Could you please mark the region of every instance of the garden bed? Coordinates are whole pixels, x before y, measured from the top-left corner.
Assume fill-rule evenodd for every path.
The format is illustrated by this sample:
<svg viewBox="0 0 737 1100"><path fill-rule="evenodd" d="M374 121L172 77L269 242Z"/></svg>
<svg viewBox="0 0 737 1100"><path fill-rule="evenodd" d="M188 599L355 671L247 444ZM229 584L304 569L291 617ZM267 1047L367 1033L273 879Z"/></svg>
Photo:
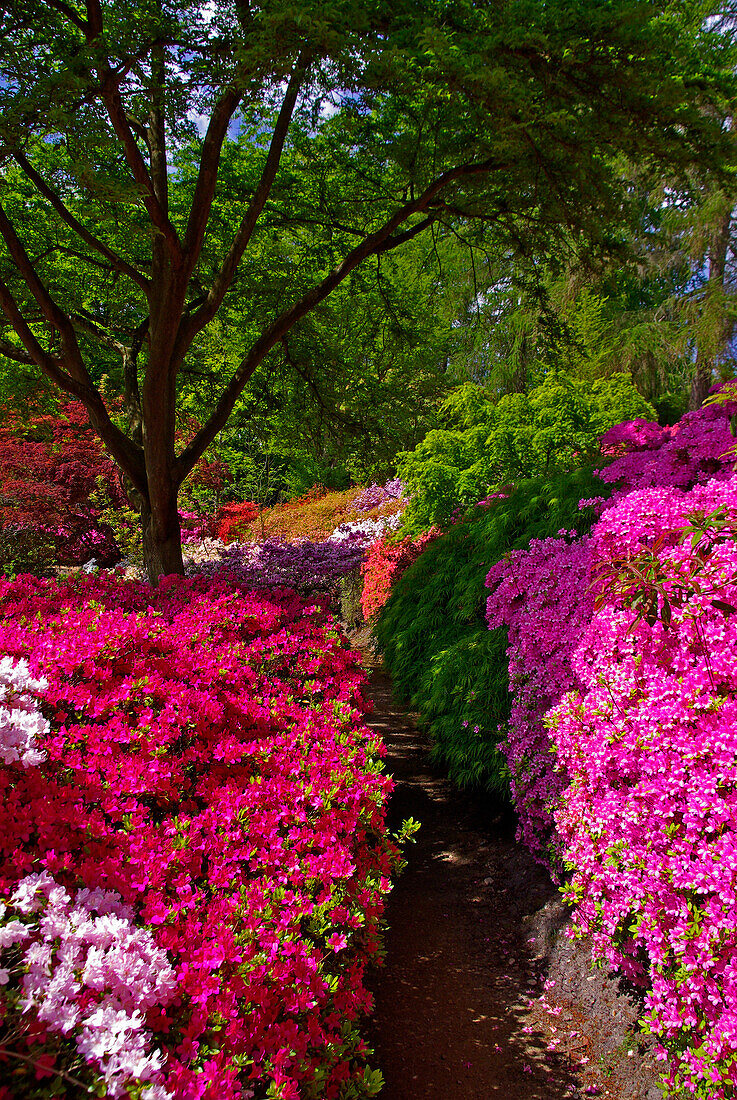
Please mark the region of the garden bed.
<svg viewBox="0 0 737 1100"><path fill-rule="evenodd" d="M375 1094L379 1079L367 1068L357 1020L370 1006L363 971L380 950L379 921L398 851L385 832L384 807L390 784L380 768L381 742L363 725L362 677L353 654L322 606L284 590L258 594L219 579L168 579L157 589L108 577L52 582L26 576L0 584L2 674L6 686L0 749L0 979L3 983L0 1067L13 1088L0 1087L0 1096L42 1096L104 1083L109 1096L172 1097L350 1097Z"/></svg>

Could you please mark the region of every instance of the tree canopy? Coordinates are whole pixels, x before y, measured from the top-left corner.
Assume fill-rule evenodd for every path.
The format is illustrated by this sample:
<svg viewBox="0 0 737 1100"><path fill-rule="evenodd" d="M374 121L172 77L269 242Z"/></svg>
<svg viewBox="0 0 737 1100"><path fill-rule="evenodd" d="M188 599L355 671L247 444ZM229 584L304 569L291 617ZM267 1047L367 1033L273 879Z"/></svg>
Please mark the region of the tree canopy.
<svg viewBox="0 0 737 1100"><path fill-rule="evenodd" d="M621 156L636 158L644 180L667 167L672 190L693 188L694 176L719 166L726 155L724 38L702 3L646 3L641 0L515 0L336 3L230 0L7 0L0 74L1 205L0 301L7 326L0 351L13 362L38 369L62 391L81 400L107 449L120 466L142 511L149 576L182 569L176 498L182 482L231 415L246 385L275 348L288 355L294 330L366 261L385 256L419 237L480 233L495 254L548 262L561 249L598 253L617 248L633 197L617 165ZM222 310L231 310L237 302L242 355L224 368L198 431L177 451L177 406L183 380ZM103 373L125 398L126 420L113 415L100 388Z"/></svg>

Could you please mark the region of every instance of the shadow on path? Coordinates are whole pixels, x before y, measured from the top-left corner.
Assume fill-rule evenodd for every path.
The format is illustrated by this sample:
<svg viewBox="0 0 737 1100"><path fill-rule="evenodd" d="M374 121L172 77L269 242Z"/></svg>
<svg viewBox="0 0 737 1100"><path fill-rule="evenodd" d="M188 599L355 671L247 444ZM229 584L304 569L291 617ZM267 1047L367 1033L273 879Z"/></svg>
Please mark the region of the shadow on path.
<svg viewBox="0 0 737 1100"><path fill-rule="evenodd" d="M385 1076L385 1100L479 1100L500 1095L511 1100L548 1100L585 1095L567 1056L548 1050L549 1037L532 1024L528 1003L541 993L540 975L523 921L557 894L547 875L514 840L511 823L485 809L482 801L459 793L429 765L425 741L404 711L393 701L390 677L373 668L369 685L375 709L368 721L388 745L387 768L397 782L388 813L392 829L410 816L421 822L421 830L407 852L408 866L390 897L387 909L386 966L373 978L376 1012L366 1028L367 1040L376 1052L373 1061Z"/></svg>

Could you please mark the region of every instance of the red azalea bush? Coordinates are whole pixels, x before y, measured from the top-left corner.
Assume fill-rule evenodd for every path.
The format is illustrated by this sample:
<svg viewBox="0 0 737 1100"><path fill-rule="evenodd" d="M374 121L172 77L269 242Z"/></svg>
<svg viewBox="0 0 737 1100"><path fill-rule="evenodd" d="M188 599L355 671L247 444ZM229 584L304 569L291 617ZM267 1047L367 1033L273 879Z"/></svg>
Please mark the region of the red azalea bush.
<svg viewBox="0 0 737 1100"><path fill-rule="evenodd" d="M490 571L489 622L509 628L510 687L515 691L507 743L522 836L539 852L549 845L572 874L567 890L578 930L591 934L598 953L645 989L646 1024L659 1040L661 1057L671 1059L667 1084L710 1100L731 1100L737 1093L737 763L737 665L731 616L737 613L737 481L728 426L729 409L712 407L690 415L672 430L655 433L636 424L613 430L608 441L620 455L602 476L623 486L611 503L600 501L601 515L590 536L574 539L568 531L513 554Z"/></svg>
<svg viewBox="0 0 737 1100"><path fill-rule="evenodd" d="M29 564L79 564L94 556L102 563L114 563L120 556L111 527L100 520L100 510L124 506L125 498L115 466L92 429L83 406L70 401L60 407L57 413L34 411L26 420L11 410L3 410L0 427L0 530L5 544L3 555L13 559L27 560Z"/></svg>
<svg viewBox="0 0 737 1100"><path fill-rule="evenodd" d="M389 783L379 766L380 744L362 723L362 673L324 609L287 591L254 594L231 580L165 578L158 589L109 577L53 583L26 576L0 583L0 681L0 924L0 1065L13 1074L15 1096L36 1097L70 1079L106 1088L108 1095L160 1099L363 1096L376 1091L355 1022L371 1005L362 975L379 948L378 925L397 851L386 835L384 809Z"/></svg>
<svg viewBox="0 0 737 1100"><path fill-rule="evenodd" d="M240 537L243 528L251 524L258 516L259 512L258 505L250 500L222 505L219 509L215 527L215 533L220 540L227 544Z"/></svg>
<svg viewBox="0 0 737 1100"><path fill-rule="evenodd" d="M438 529L432 529L415 540L409 537L393 542L389 537L382 537L369 546L361 571L363 582L361 604L364 620L369 623L374 620L388 599L396 582L405 571L420 555L427 544L439 534Z"/></svg>

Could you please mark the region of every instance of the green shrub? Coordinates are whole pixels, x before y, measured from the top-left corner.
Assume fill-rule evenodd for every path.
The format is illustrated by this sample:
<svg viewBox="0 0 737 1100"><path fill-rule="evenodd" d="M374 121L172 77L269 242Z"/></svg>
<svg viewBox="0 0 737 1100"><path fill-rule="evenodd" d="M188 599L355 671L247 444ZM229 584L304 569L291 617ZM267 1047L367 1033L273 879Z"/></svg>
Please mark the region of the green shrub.
<svg viewBox="0 0 737 1100"><path fill-rule="evenodd" d="M456 389L441 409L447 428L429 432L414 451L399 456L398 470L411 500L403 516L403 532L413 536L435 525L445 528L458 507L467 508L498 487L521 479L543 477L551 478L566 471L587 466L597 456L600 436L616 424L635 418L655 419L655 410L637 392L629 375L619 374L593 381L577 379L563 371L551 371L540 385L526 393L508 394L497 401L470 382Z"/></svg>
<svg viewBox="0 0 737 1100"><path fill-rule="evenodd" d="M432 740L434 758L446 766L452 780L460 786L482 788L504 798L508 788L506 763L496 746L505 733L509 706L506 630L489 631L485 617L486 592L485 579L491 565L512 549L526 546L530 539L555 536L561 528L587 531L594 519L593 509L578 510L579 499L608 495L610 490L597 479L589 467L550 480L540 479L523 482L509 497L487 508L480 507L433 542L401 577L379 616L376 636L399 695L417 711Z"/></svg>

